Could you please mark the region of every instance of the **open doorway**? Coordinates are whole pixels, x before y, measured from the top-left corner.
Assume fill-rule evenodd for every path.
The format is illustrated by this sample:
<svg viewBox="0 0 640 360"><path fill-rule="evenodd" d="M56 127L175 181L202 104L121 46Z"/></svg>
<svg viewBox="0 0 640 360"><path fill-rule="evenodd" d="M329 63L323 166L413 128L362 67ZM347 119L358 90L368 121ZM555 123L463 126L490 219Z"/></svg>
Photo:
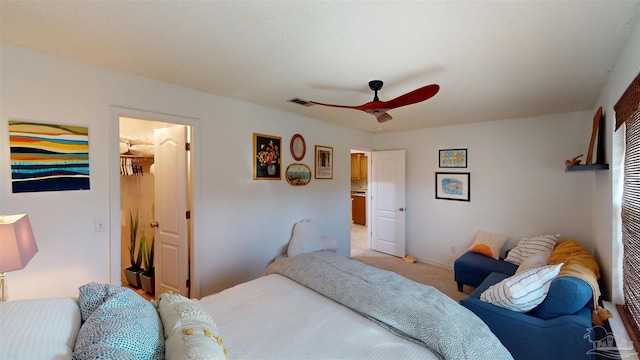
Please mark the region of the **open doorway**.
<svg viewBox="0 0 640 360"><path fill-rule="evenodd" d="M110 200L110 223L111 284L129 284L124 269L131 266L129 250L131 217L138 216L138 243L135 249L136 259L140 246L140 233L144 231L149 249L154 241L155 289L150 289L157 294L170 290L190 297L198 295L197 279L192 275L195 271L192 253L196 245L193 230L195 220L191 215L198 202L192 200L198 193L192 164L196 153L193 138L198 125L197 119L116 107L111 107L110 126L111 149ZM176 234L181 234L179 242L173 242ZM141 289L149 298L155 295ZM118 140L125 143L118 147Z"/></svg>
<svg viewBox="0 0 640 360"><path fill-rule="evenodd" d="M155 173L156 163L160 160L155 156L156 144L159 140L157 130L177 127L186 128L186 133L191 132L183 125L124 117L119 118L120 183L121 241L121 266L123 270L122 285L130 287L146 298L154 298L156 293L156 281L161 283L159 287L164 287L165 280L155 274L155 270L165 267L173 268L177 265L167 263L168 258L161 253L168 251L177 252L181 246L184 252L188 253L189 239L187 228L183 229L178 244L172 249L167 249L159 240L156 252L156 239L164 236L160 231L158 220L163 212L161 208L157 211L157 206L166 206L161 203L157 203L156 192L165 178L156 178ZM188 210L188 187L184 188L184 208ZM185 257L181 266L187 270L183 271L188 275L188 257ZM188 157L184 156L184 161L188 161ZM177 290L175 285L171 290ZM184 169L190 168L185 164Z"/></svg>
<svg viewBox="0 0 640 360"><path fill-rule="evenodd" d="M351 215L350 223L351 229L351 257L357 256L362 254L371 248L370 240L369 221L370 217L369 210L369 169L370 153L366 151L356 150L351 150L350 154L351 158Z"/></svg>

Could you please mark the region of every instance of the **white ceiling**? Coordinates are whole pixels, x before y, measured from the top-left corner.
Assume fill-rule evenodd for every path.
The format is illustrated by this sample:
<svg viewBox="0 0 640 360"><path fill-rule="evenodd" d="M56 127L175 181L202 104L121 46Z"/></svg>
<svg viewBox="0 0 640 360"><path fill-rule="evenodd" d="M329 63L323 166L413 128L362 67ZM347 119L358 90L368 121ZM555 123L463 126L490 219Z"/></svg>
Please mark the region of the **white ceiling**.
<svg viewBox="0 0 640 360"><path fill-rule="evenodd" d="M294 97L333 104L360 105L372 100L373 96L367 85L369 80L380 79L386 83L378 95L382 101L388 100L427 84L437 83L442 87L436 96L424 102L388 111L395 119L383 124L382 132L532 116L593 109L608 73L614 64L640 11L640 0L599 1L280 1L14 1L0 0L0 40L7 42L199 90L369 131L375 131L378 124L373 116L357 110L330 108L318 106L305 107L286 101Z"/></svg>

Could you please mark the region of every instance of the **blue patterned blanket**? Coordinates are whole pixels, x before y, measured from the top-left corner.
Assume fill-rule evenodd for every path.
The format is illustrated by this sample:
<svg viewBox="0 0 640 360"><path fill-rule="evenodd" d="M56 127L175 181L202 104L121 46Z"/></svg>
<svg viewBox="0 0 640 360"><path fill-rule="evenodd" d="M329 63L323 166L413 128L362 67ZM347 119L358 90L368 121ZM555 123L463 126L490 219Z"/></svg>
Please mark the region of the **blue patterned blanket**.
<svg viewBox="0 0 640 360"><path fill-rule="evenodd" d="M266 274L276 273L287 277L349 308L378 323L398 335L427 347L442 359L513 359L510 354L481 319L465 308L433 287L414 282L395 273L378 269L357 261L348 259L331 252L320 251L277 260L268 266Z"/></svg>

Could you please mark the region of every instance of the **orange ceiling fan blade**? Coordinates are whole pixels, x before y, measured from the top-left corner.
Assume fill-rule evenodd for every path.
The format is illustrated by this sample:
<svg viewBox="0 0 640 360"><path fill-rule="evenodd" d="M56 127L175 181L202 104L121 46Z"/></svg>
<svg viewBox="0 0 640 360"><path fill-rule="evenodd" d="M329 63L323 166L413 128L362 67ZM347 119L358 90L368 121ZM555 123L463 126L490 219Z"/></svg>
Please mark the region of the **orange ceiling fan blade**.
<svg viewBox="0 0 640 360"><path fill-rule="evenodd" d="M373 80L369 82L369 88L375 92L373 101L357 106L352 106L331 104L309 101L312 103L318 105L341 108L354 109L364 111L373 115L377 118L378 122L382 123L390 120L393 118L385 111L392 109L424 101L436 95L440 88L438 84L433 84L422 87L388 101L380 101L377 94L378 90L382 88L383 82L380 80Z"/></svg>
<svg viewBox="0 0 640 360"><path fill-rule="evenodd" d="M391 109L412 104L424 101L436 95L440 89L439 85L435 84L431 84L420 88L395 98L391 100L386 102L381 102L384 104L382 106L387 109Z"/></svg>

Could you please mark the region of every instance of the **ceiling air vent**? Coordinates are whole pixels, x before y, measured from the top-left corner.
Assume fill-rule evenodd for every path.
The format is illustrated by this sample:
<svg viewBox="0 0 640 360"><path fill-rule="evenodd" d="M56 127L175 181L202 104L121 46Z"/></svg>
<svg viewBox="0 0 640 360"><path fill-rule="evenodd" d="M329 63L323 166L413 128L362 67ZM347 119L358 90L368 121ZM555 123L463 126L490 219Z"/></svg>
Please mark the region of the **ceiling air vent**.
<svg viewBox="0 0 640 360"><path fill-rule="evenodd" d="M314 104L306 100L298 98L293 98L288 100L288 101L294 103L304 106L308 107L314 105Z"/></svg>

